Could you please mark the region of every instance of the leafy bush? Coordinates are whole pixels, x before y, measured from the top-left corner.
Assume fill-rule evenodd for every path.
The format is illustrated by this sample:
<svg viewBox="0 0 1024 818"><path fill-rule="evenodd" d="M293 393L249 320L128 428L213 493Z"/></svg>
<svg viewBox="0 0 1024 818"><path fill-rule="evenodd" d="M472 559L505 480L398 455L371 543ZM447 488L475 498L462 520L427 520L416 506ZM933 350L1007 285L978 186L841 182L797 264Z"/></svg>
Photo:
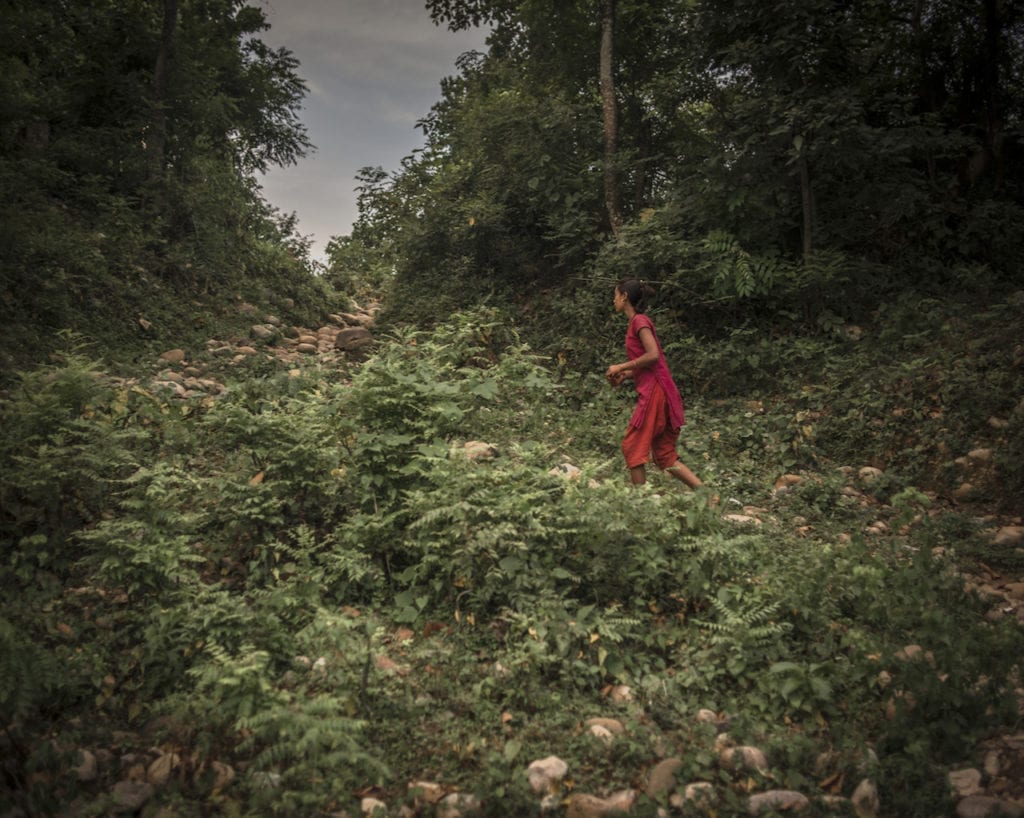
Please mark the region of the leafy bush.
<svg viewBox="0 0 1024 818"><path fill-rule="evenodd" d="M822 380L860 371L870 356L858 351L842 363L833 341L805 340L767 362L781 386L763 397L693 397L685 441L725 503L735 494L769 507L762 527L740 528L707 507L711 490L689 494L660 474L640 490L627 486L616 445L630 397L604 387L598 372L574 372L530 350L500 312L478 309L430 331L398 330L358 370L248 371L218 401L169 401L138 386L128 388L82 358L26 377L2 405L18 439L5 439L4 505L12 596L0 621L5 687L0 702L14 742L30 756L53 721L98 712L130 733L144 723L169 724L163 736L195 765L178 783L183 798L202 797L226 810L284 813L342 805L371 785L399 800L429 753L447 781L534 808L519 767L528 754L547 755L584 714L604 711L610 685L630 685L641 711L688 750L684 764L697 776L716 775L712 738L693 725L693 711L705 706L730 715L733 734L773 745L787 766L778 779L802 786L815 779L814 760L824 746L842 747L851 771L866 741L885 748L879 772L887 802L918 815L895 795L906 780L928 785L918 766L964 758L978 735L1014 719L1004 692L1021 655L1019 631L989 623L945 558L931 556L978 536L965 517L928 516L930 499L894 467L873 485L874 505L862 508L832 460L863 429L878 429L844 392L816 382L797 390L799 361L820 360ZM683 341L677 351L705 373L723 356L762 354L757 334L738 333L720 349ZM563 745L579 761L579 788L627 777L581 736ZM618 758L643 767L655 738L638 731L617 746ZM208 791L213 762L248 768L228 791ZM913 359L863 373L888 389L892 373L928 371ZM859 532L882 509L899 536L866 539ZM790 492L771 492L779 470L800 467L806 479ZM897 658L911 642L922 645L936 665ZM742 782L724 776L725 803L742 804ZM466 440L489 443L485 458L467 457ZM574 479L557 467L568 458L582 469ZM802 534L787 522L798 515L812 527Z"/></svg>
<svg viewBox="0 0 1024 818"><path fill-rule="evenodd" d="M0 478L0 536L9 544L6 563L1 569L4 579L28 583L39 569L66 576L77 554L71 541L74 531L97 520L109 507L110 492L136 467L132 450L142 436L138 430L124 427L121 422L126 407L119 402L130 397L124 393L117 395L104 381L96 364L73 349L62 366L26 373L0 405L0 423L6 431L0 444L0 457L6 465Z"/></svg>

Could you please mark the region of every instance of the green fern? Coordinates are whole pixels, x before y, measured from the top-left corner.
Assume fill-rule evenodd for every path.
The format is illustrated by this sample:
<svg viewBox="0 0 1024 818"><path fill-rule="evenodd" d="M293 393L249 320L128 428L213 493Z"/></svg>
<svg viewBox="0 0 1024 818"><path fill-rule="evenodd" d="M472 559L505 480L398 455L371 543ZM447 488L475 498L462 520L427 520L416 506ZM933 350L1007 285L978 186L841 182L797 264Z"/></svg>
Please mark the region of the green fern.
<svg viewBox="0 0 1024 818"><path fill-rule="evenodd" d="M346 716L347 702L327 692L307 698L298 698L279 702L240 719L237 726L247 737L238 748L241 753L252 753L250 781L259 784L260 773L280 776L278 784L262 794L270 800L275 813L284 815L323 809L327 804L350 800L351 793L365 786L384 783L391 776L388 767L369 750L366 734L367 722Z"/></svg>

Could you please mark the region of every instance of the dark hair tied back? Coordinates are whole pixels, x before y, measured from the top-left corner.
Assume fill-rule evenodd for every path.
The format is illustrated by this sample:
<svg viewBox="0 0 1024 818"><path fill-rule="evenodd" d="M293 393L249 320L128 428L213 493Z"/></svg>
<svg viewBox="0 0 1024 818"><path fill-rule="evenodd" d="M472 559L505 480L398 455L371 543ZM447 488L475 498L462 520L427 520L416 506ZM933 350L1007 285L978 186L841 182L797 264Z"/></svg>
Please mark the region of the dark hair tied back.
<svg viewBox="0 0 1024 818"><path fill-rule="evenodd" d="M654 289L642 279L630 278L624 278L618 284L616 289L625 294L629 302L637 312L642 313L646 308L650 300L654 295Z"/></svg>

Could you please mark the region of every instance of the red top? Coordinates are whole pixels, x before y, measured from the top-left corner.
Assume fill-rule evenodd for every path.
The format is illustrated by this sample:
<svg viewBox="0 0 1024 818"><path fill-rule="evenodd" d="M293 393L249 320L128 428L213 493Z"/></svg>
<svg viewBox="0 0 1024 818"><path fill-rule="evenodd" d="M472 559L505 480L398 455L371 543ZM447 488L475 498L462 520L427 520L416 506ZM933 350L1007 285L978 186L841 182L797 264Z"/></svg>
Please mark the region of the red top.
<svg viewBox="0 0 1024 818"><path fill-rule="evenodd" d="M640 330L647 328L651 331L659 352L659 359L652 367L633 370L633 379L639 398L630 422L633 427L641 428L653 391L660 385L666 395L670 425L673 431L677 431L685 422L684 405L664 358L663 352L651 319L642 313L638 313L631 319L626 335L626 353L629 360L634 360L642 356L645 350L639 334Z"/></svg>

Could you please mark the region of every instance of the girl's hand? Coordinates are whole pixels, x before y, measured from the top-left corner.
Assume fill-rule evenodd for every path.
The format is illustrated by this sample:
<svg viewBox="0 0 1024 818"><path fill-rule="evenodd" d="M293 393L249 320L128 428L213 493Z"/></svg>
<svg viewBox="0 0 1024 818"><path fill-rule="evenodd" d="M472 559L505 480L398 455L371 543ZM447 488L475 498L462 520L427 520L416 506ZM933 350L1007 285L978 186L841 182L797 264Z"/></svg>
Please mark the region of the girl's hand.
<svg viewBox="0 0 1024 818"><path fill-rule="evenodd" d="M621 384L625 377L625 374L615 365L611 365L606 372L606 378L612 386L617 386Z"/></svg>

